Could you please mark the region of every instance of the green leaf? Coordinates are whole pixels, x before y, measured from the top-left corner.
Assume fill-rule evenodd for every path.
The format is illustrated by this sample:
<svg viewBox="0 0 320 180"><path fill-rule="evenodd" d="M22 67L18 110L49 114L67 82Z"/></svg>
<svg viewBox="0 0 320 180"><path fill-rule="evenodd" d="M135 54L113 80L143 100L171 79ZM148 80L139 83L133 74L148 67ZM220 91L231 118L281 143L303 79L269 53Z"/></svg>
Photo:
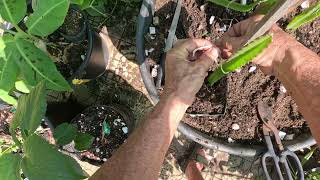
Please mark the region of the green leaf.
<svg viewBox="0 0 320 180"><path fill-rule="evenodd" d="M0 90L1 90L0 94L0 98L11 104L15 103L17 101L12 99L15 99L8 95L10 90L14 87L14 83L15 83L19 68L15 62L15 59L19 58L19 54L17 52L14 41L13 37L10 35L6 35L2 37L0 37Z"/></svg>
<svg viewBox="0 0 320 180"><path fill-rule="evenodd" d="M60 27L63 23L68 11L69 5L69 1L67 0L40 0L42 1L37 1L37 5L35 10L33 14L31 14L26 22L26 26L28 27L28 32L31 34L41 36L46 36L52 33Z"/></svg>
<svg viewBox="0 0 320 180"><path fill-rule="evenodd" d="M26 0L0 0L0 14L2 18L6 21L10 22L16 25L23 19L27 11L27 9Z"/></svg>
<svg viewBox="0 0 320 180"><path fill-rule="evenodd" d="M258 55L266 48L267 48L272 41L272 36L270 35L266 35L254 41L243 48L232 56L229 60L229 61L223 64L218 68L208 77L208 81L211 86L216 82L219 80L228 73L240 68L246 64L251 61Z"/></svg>
<svg viewBox="0 0 320 180"><path fill-rule="evenodd" d="M84 0L71 0L71 3L79 5L82 5L84 2Z"/></svg>
<svg viewBox="0 0 320 180"><path fill-rule="evenodd" d="M17 104L17 100L8 94L8 92L1 89L0 90L0 99L1 99L5 102L12 105L16 106Z"/></svg>
<svg viewBox="0 0 320 180"><path fill-rule="evenodd" d="M22 161L22 169L24 174L31 180L44 180L42 179L51 180L77 180L87 178L83 171L79 165L75 160L68 156L61 153L53 146L37 135L33 134L33 135L28 137L25 142L23 147L25 155Z"/></svg>
<svg viewBox="0 0 320 180"><path fill-rule="evenodd" d="M103 124L103 131L104 135L108 136L111 132L111 127L110 129L109 123L108 125L104 119Z"/></svg>
<svg viewBox="0 0 320 180"><path fill-rule="evenodd" d="M30 94L21 96L18 101L18 104L17 111L11 124L10 128L10 132L13 136L15 130L19 125L23 132L28 132L28 135L32 134L37 128L40 124L41 120L44 116L46 109L46 102L45 83L41 82L32 90L31 90Z"/></svg>
<svg viewBox="0 0 320 180"><path fill-rule="evenodd" d="M307 153L303 158L301 162L302 167L303 166L307 163L314 153L316 151L317 147L315 147L311 149L310 152Z"/></svg>
<svg viewBox="0 0 320 180"><path fill-rule="evenodd" d="M19 91L23 93L30 93L30 91L32 88L33 87L29 85L24 82L25 81L19 80L21 81L16 81L15 84L15 88Z"/></svg>
<svg viewBox="0 0 320 180"><path fill-rule="evenodd" d="M308 174L307 175L306 180L319 180L320 178L320 170L316 170L312 172Z"/></svg>
<svg viewBox="0 0 320 180"><path fill-rule="evenodd" d="M20 172L20 167L21 161L22 159L20 155L16 154L5 154L0 157L0 168L1 180L19 180L21 179Z"/></svg>
<svg viewBox="0 0 320 180"><path fill-rule="evenodd" d="M314 20L319 17L320 17L320 0L318 3L304 11L303 13L297 16L290 22L286 28L292 30L299 28L300 26L308 23Z"/></svg>
<svg viewBox="0 0 320 180"><path fill-rule="evenodd" d="M47 83L47 88L58 91L73 91L68 83L59 72L56 68L54 63L46 53L39 49L33 44L25 39L19 38L15 38L16 42L16 46L22 58L17 59L16 61L20 68L22 75L23 80L30 85L34 86L44 79Z"/></svg>
<svg viewBox="0 0 320 180"><path fill-rule="evenodd" d="M77 129L75 125L66 123L63 123L54 129L54 134L53 134L55 139L56 139L57 144L61 145L65 145L69 143L73 140L74 140L77 134Z"/></svg>
<svg viewBox="0 0 320 180"><path fill-rule="evenodd" d="M244 5L243 5L240 3L235 2L232 0L233 1L227 0L208 0L208 1L224 7L237 11L242 12L248 12L252 10L259 4L263 2L269 1L267 0L258 0L250 4Z"/></svg>
<svg viewBox="0 0 320 180"><path fill-rule="evenodd" d="M89 149L91 146L94 140L94 137L89 134L85 133L78 133L74 141L75 141L75 148L80 151Z"/></svg>

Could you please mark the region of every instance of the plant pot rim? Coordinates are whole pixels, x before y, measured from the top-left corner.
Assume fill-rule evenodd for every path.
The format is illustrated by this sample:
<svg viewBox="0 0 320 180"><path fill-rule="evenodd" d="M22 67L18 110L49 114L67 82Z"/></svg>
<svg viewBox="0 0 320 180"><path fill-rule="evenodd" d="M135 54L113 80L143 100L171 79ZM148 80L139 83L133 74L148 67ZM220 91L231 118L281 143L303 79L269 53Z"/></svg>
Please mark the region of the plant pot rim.
<svg viewBox="0 0 320 180"><path fill-rule="evenodd" d="M159 94L154 83L149 70L149 65L146 60L145 51L145 42L144 40L145 34L148 30L153 18L155 3L157 2L154 0L143 0L137 22L136 38L137 54L137 61L140 69L140 73L142 77L143 82L146 88L151 100L153 104L157 104L159 100ZM209 136L182 122L179 123L178 130L188 138L208 148L223 151L232 154L242 156L257 156L266 151L266 145L246 145L235 143L229 143L220 139ZM283 142L286 148L292 151L295 151L309 147L317 143L312 136L310 132L299 136L292 141L285 141Z"/></svg>

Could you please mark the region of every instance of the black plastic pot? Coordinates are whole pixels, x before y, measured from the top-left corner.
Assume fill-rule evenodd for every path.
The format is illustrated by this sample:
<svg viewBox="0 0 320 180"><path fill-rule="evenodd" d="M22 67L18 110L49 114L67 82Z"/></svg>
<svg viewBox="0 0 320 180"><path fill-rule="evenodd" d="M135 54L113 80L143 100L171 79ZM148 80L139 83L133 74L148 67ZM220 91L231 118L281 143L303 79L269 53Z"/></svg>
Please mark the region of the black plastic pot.
<svg viewBox="0 0 320 180"><path fill-rule="evenodd" d="M159 94L156 87L153 79L150 73L150 68L146 60L145 53L145 44L144 40L145 34L148 30L150 24L151 24L154 12L155 0L143 0L142 4L138 18L136 35L137 57L137 61L139 65L141 74L144 84L151 99L153 104L157 104L159 100ZM221 140L217 138L211 137L182 122L178 125L178 130L188 138L206 147L211 149L215 149L226 152L231 154L243 156L255 156L260 154L266 151L266 146L262 145L246 145L234 143L230 143ZM292 151L296 151L300 149L306 148L316 144L316 142L310 133L299 136L291 141L283 141L285 147Z"/></svg>

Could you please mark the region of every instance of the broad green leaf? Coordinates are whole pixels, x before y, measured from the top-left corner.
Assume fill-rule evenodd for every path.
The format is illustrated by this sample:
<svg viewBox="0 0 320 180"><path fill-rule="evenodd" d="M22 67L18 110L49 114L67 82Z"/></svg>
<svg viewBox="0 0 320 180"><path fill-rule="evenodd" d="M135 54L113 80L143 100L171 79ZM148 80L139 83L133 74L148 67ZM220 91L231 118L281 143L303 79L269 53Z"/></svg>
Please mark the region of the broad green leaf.
<svg viewBox="0 0 320 180"><path fill-rule="evenodd" d="M46 53L39 49L30 42L24 39L20 38L15 38L16 42L16 46L21 56L16 62L19 66L21 71L23 80L30 85L34 86L41 81L45 80L48 88L53 90L60 91L70 91L72 90L68 83L59 72L56 68L55 64L53 62L50 58Z"/></svg>
<svg viewBox="0 0 320 180"><path fill-rule="evenodd" d="M1 180L19 180L21 179L20 172L20 167L21 161L22 159L20 155L16 154L5 154L0 157L0 176Z"/></svg>
<svg viewBox="0 0 320 180"><path fill-rule="evenodd" d="M250 4L244 5L241 4L234 1L226 0L208 0L208 1L224 7L237 11L242 12L248 12L252 10L259 4L263 2L269 1L267 0L258 0Z"/></svg>
<svg viewBox="0 0 320 180"><path fill-rule="evenodd" d="M84 0L71 0L71 3L76 4L81 6L84 2Z"/></svg>
<svg viewBox="0 0 320 180"><path fill-rule="evenodd" d="M19 68L15 62L16 59L19 58L13 37L9 35L4 35L6 36L0 37L0 88L4 91L8 92L14 87L14 83L15 83Z"/></svg>
<svg viewBox="0 0 320 180"><path fill-rule="evenodd" d="M13 97L8 94L8 92L1 89L0 90L0 99L9 104L16 106L17 104L17 100Z"/></svg>
<svg viewBox="0 0 320 180"><path fill-rule="evenodd" d="M10 22L16 25L23 19L27 11L27 9L26 0L0 0L0 14L2 18L6 21Z"/></svg>
<svg viewBox="0 0 320 180"><path fill-rule="evenodd" d="M320 178L320 170L316 168L315 167L316 170L308 174L307 173L306 180L319 180Z"/></svg>
<svg viewBox="0 0 320 180"><path fill-rule="evenodd" d="M94 140L94 137L89 134L85 133L78 133L74 141L75 141L75 148L80 151L89 149L91 146Z"/></svg>
<svg viewBox="0 0 320 180"><path fill-rule="evenodd" d="M106 123L105 119L103 122L103 131L104 135L108 136L111 132L111 129L108 123Z"/></svg>
<svg viewBox="0 0 320 180"><path fill-rule="evenodd" d="M46 36L52 33L56 30L63 24L65 17L67 14L69 6L69 0L40 0L42 1L37 1L37 5L35 10L33 14L31 14L26 22L26 26L28 27L28 32L31 34L41 36Z"/></svg>
<svg viewBox="0 0 320 180"><path fill-rule="evenodd" d="M212 85L219 80L228 73L240 68L246 64L251 61L257 56L266 48L267 48L272 41L272 36L270 35L266 35L254 41L243 48L232 56L229 60L229 61L223 64L219 67L209 76L208 81L210 85Z"/></svg>
<svg viewBox="0 0 320 180"><path fill-rule="evenodd" d="M290 22L286 28L292 30L299 28L300 26L308 23L314 20L319 17L320 17L320 0L318 3L304 11L303 13L297 16Z"/></svg>
<svg viewBox="0 0 320 180"><path fill-rule="evenodd" d="M53 134L55 139L57 143L57 144L61 145L65 145L69 143L73 140L74 140L77 134L77 129L75 125L66 123L63 123L54 129L54 133Z"/></svg>
<svg viewBox="0 0 320 180"><path fill-rule="evenodd" d="M31 180L77 180L87 178L83 171L79 165L75 160L70 157L59 152L56 147L50 144L42 138L35 134L28 137L25 142L23 146L24 151L25 155L22 161L22 169L24 174Z"/></svg>
<svg viewBox="0 0 320 180"><path fill-rule="evenodd" d="M21 96L18 101L18 104L17 111L11 124L10 129L11 134L14 134L15 129L19 126L23 132L28 132L27 136L28 135L32 134L37 128L39 126L44 115L46 110L46 102L45 83L41 82L32 90L31 90L30 94Z"/></svg>
<svg viewBox="0 0 320 180"><path fill-rule="evenodd" d="M24 82L25 81L20 80L18 81L16 81L15 84L15 88L19 91L23 93L30 93L30 91L32 88L33 87L29 85Z"/></svg>

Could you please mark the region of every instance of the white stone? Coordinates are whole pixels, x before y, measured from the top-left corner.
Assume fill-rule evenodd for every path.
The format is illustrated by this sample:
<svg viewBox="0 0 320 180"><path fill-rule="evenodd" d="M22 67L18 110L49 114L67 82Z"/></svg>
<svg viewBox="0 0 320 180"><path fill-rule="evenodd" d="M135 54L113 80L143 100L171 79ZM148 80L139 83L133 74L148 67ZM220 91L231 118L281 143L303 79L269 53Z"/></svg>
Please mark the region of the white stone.
<svg viewBox="0 0 320 180"><path fill-rule="evenodd" d="M311 7L310 6L310 4L308 0L305 1L301 4L301 8L304 9Z"/></svg>
<svg viewBox="0 0 320 180"><path fill-rule="evenodd" d="M235 71L235 72L240 73L241 72L241 68L237 68Z"/></svg>
<svg viewBox="0 0 320 180"><path fill-rule="evenodd" d="M256 66L251 66L249 69L249 73L255 72L254 71L258 68Z"/></svg>
<svg viewBox="0 0 320 180"><path fill-rule="evenodd" d="M101 139L98 137L97 136L96 141L99 141Z"/></svg>
<svg viewBox="0 0 320 180"><path fill-rule="evenodd" d="M223 27L218 29L219 32L226 32L227 30L227 26L225 24Z"/></svg>
<svg viewBox="0 0 320 180"><path fill-rule="evenodd" d="M209 20L209 24L212 25L215 19L215 16L211 16Z"/></svg>
<svg viewBox="0 0 320 180"><path fill-rule="evenodd" d="M286 93L287 92L286 88L282 85L280 86L280 90L282 93Z"/></svg>
<svg viewBox="0 0 320 180"><path fill-rule="evenodd" d="M159 18L160 17L156 16L154 17L153 18L153 24L155 25L159 25Z"/></svg>
<svg viewBox="0 0 320 180"><path fill-rule="evenodd" d="M230 143L236 142L231 138L229 136L228 141Z"/></svg>
<svg viewBox="0 0 320 180"><path fill-rule="evenodd" d="M279 131L279 136L282 141L284 139L286 135L286 133L282 131Z"/></svg>
<svg viewBox="0 0 320 180"><path fill-rule="evenodd" d="M149 32L151 35L155 35L156 33L156 28L154 27L149 27Z"/></svg>
<svg viewBox="0 0 320 180"><path fill-rule="evenodd" d="M126 127L122 127L122 131L126 134L128 133L128 128Z"/></svg>
<svg viewBox="0 0 320 180"><path fill-rule="evenodd" d="M205 11L205 5L201 5L200 8L201 11Z"/></svg>
<svg viewBox="0 0 320 180"><path fill-rule="evenodd" d="M145 55L148 56L149 55L149 51L147 50L145 50Z"/></svg>
<svg viewBox="0 0 320 180"><path fill-rule="evenodd" d="M232 129L235 130L239 130L240 128L241 127L237 124L236 123L232 124Z"/></svg>
<svg viewBox="0 0 320 180"><path fill-rule="evenodd" d="M98 148L96 148L96 152L99 153L100 151L100 149Z"/></svg>
<svg viewBox="0 0 320 180"><path fill-rule="evenodd" d="M147 51L150 53L151 53L156 49L152 48L151 48Z"/></svg>
<svg viewBox="0 0 320 180"><path fill-rule="evenodd" d="M82 60L85 60L85 55L82 55L80 56Z"/></svg>
<svg viewBox="0 0 320 180"><path fill-rule="evenodd" d="M105 158L101 159L105 162L108 160Z"/></svg>
<svg viewBox="0 0 320 180"><path fill-rule="evenodd" d="M158 65L156 65L152 68L151 75L153 78L156 77L157 77L158 69Z"/></svg>

